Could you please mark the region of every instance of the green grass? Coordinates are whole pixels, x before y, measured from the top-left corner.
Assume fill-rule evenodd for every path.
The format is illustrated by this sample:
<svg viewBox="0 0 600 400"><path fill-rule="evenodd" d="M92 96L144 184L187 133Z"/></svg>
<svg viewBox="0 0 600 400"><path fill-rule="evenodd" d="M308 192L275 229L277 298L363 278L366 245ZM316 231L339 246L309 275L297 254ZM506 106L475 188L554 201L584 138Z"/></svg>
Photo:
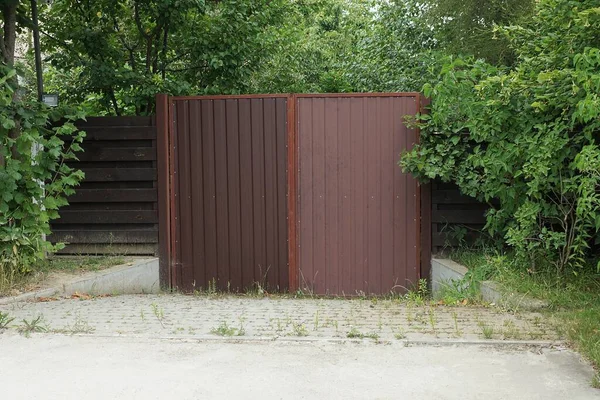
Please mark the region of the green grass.
<svg viewBox="0 0 600 400"><path fill-rule="evenodd" d="M26 337L30 337L31 333L38 332L47 332L48 330L47 326L44 325L44 320L42 316L38 316L38 317L30 320L22 319L22 325L17 327L18 332Z"/></svg>
<svg viewBox="0 0 600 400"><path fill-rule="evenodd" d="M69 256L51 257L36 264L31 267L31 271L26 274L12 276L7 280L2 280L3 284L0 287L0 297L28 291L35 289L38 285L42 284L50 273L57 272L72 274L97 271L127 262L124 256Z"/></svg>
<svg viewBox="0 0 600 400"><path fill-rule="evenodd" d="M71 257L53 257L46 260L35 267L37 271L46 273L56 271L71 273L97 271L113 266L125 263L126 262L126 258L122 256L108 256L82 257L75 256Z"/></svg>
<svg viewBox="0 0 600 400"><path fill-rule="evenodd" d="M228 325L224 320L219 326L212 328L210 332L215 335L222 336L241 336L245 335L245 329L241 323L239 329Z"/></svg>
<svg viewBox="0 0 600 400"><path fill-rule="evenodd" d="M348 338L352 338L363 339L368 338L372 339L376 341L379 339L379 335L375 332L363 333L354 327L352 327L350 331L346 334Z"/></svg>
<svg viewBox="0 0 600 400"><path fill-rule="evenodd" d="M558 322L557 329L568 338L575 348L590 360L596 368L600 368L600 275L591 268L587 270L573 271L562 277L558 277L552 267L542 269L538 267L536 272L532 271L518 261L509 253L500 253L489 250L459 250L450 255L452 259L468 267L472 275L486 279L492 279L500 284L504 290L525 294L531 297L544 300L549 303L548 317L554 317ZM596 377L595 382L599 382L600 378Z"/></svg>
<svg viewBox="0 0 600 400"><path fill-rule="evenodd" d="M14 321L15 318L12 317L7 313L0 312L0 330L5 329L8 327L10 323Z"/></svg>

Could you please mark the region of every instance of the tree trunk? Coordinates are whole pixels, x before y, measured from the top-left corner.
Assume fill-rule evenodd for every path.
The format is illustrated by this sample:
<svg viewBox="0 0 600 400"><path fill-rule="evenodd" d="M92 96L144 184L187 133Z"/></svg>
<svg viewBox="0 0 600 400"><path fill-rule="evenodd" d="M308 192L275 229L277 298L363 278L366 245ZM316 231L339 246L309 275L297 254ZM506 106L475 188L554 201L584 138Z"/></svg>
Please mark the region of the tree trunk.
<svg viewBox="0 0 600 400"><path fill-rule="evenodd" d="M16 25L18 1L6 1L2 7L2 17L4 23L0 39L1 54L3 63L10 68L14 68L16 35ZM19 100L18 85L18 79L16 75L8 81L9 84L13 90L13 104ZM20 121L15 118L15 127L9 131L9 137L13 139L19 138L20 130ZM18 154L15 146L11 149L13 158L18 158ZM4 160L0 161L4 165Z"/></svg>
<svg viewBox="0 0 600 400"><path fill-rule="evenodd" d="M2 55L2 61L10 67L14 66L16 35L16 15L18 3L17 1L11 2L5 1L2 7L2 15L4 22L2 37L0 40Z"/></svg>

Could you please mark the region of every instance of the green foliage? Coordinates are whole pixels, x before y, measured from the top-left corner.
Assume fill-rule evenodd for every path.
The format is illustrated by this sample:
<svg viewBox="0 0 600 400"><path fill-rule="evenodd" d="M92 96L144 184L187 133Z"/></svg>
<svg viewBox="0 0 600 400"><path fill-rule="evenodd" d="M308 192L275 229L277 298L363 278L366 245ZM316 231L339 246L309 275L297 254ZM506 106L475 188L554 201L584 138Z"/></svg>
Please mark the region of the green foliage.
<svg viewBox="0 0 600 400"><path fill-rule="evenodd" d="M597 326L600 319L600 273L590 269L583 271L577 275L571 274L559 278L551 271L545 271L541 269L537 272L523 270L521 260L511 252L499 252L493 249L463 249L450 255L452 259L466 266L476 275L485 274L498 283L501 288L509 293L518 293L549 302L550 320L555 320L557 331L568 338L584 356L594 363L595 367L600 367L600 331Z"/></svg>
<svg viewBox="0 0 600 400"><path fill-rule="evenodd" d="M161 92L175 95L188 94L230 94L250 91L250 78L272 46L272 26L281 23L286 2L282 0L233 0L221 1L189 0L100 0L92 2L83 2L76 0L56 0L41 10L41 28L51 34L44 36L43 46L48 53L51 66L46 75L49 90L58 91L62 99L70 103L91 102L95 114L149 114L153 112L155 94Z"/></svg>
<svg viewBox="0 0 600 400"><path fill-rule="evenodd" d="M14 320L15 318L12 317L7 313L0 312L0 331L7 328Z"/></svg>
<svg viewBox="0 0 600 400"><path fill-rule="evenodd" d="M42 333L48 331L48 327L44 320L43 316L40 315L30 320L22 319L22 325L18 326L17 329L19 333L28 338L30 337L32 333Z"/></svg>
<svg viewBox="0 0 600 400"><path fill-rule="evenodd" d="M28 272L31 264L45 257L45 253L53 251L57 248L45 240L43 235L50 233L49 222L58 217L58 208L67 204L66 196L73 193L73 189L83 177L83 173L68 166L65 162L76 158L75 153L81 150L80 144L84 136L83 132L78 132L73 122L83 117L81 113L64 110L52 110L39 103L19 99L9 81L15 76L15 70L0 66L4 74L0 81L0 288L10 284L14 277ZM67 122L57 125L59 119Z"/></svg>
<svg viewBox="0 0 600 400"><path fill-rule="evenodd" d="M438 47L434 38L434 33L427 21L422 3L417 0L396 0L391 2L383 1L375 2L376 7L371 8L370 20L365 23L362 30L356 34L357 38L355 47L345 60L343 67L348 79L355 91L363 92L368 91L418 91L428 79L433 77L430 70L439 56L437 52Z"/></svg>
<svg viewBox="0 0 600 400"><path fill-rule="evenodd" d="M435 39L438 45L447 55L471 55L477 58L481 58L494 65L510 65L514 60L514 54L507 39L496 31L496 27L525 22L531 15L534 8L535 0L424 0L422 7L425 19L435 32Z"/></svg>
<svg viewBox="0 0 600 400"><path fill-rule="evenodd" d="M346 92L354 90L348 75L348 60L359 56L358 43L369 28L373 18L370 8L376 1L314 0L304 0L295 2L288 2L280 24L272 33L272 45L260 68L255 71L252 78L252 91L265 93L292 92Z"/></svg>
<svg viewBox="0 0 600 400"><path fill-rule="evenodd" d="M574 272L589 265L588 260L597 241L600 228L600 152L597 141L600 124L600 101L597 96L600 89L600 9L595 1L542 0L538 3L535 16L526 26L500 29L514 47L518 59L513 69L498 68L484 62L471 59L449 58L439 72L437 83L423 87L425 94L433 99L430 115L419 117L422 128L421 143L404 156L401 163L405 169L425 180L436 178L457 183L462 192L483 201L498 199L501 205L488 212L487 228L492 235L501 235L533 271L538 263L552 263L560 275L568 268Z"/></svg>
<svg viewBox="0 0 600 400"><path fill-rule="evenodd" d="M226 321L222 321L217 327L211 328L210 332L215 335L222 336L245 336L245 331L242 321L240 321L240 327L236 328L228 325Z"/></svg>

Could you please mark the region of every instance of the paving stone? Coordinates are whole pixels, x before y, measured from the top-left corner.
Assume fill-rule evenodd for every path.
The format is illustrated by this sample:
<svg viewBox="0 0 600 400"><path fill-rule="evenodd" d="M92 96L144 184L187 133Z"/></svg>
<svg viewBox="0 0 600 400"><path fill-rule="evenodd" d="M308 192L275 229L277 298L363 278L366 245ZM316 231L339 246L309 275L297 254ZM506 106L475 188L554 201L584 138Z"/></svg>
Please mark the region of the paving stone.
<svg viewBox="0 0 600 400"><path fill-rule="evenodd" d="M10 328L14 329L23 324L22 319L30 320L41 316L49 331L64 333L87 333L91 335L137 335L147 337L179 337L204 338L217 335L216 330L251 338L291 338L298 337L332 339L369 337L387 341L403 339L414 340L454 339L469 340L493 339L508 340L557 340L561 339L545 315L534 312L509 313L496 308L417 305L403 300L327 299L295 299L279 297L199 296L176 294L130 295L84 299L63 299L45 302L24 302L0 306L0 310L15 318Z"/></svg>

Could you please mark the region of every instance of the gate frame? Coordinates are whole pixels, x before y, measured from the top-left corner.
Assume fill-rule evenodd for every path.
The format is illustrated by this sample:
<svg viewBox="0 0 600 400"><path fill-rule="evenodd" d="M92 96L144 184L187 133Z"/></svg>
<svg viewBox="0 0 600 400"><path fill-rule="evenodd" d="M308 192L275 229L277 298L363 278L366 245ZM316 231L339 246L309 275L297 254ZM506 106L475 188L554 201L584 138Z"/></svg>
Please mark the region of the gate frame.
<svg viewBox="0 0 600 400"><path fill-rule="evenodd" d="M299 270L297 245L298 241L297 198L297 185L299 169L297 129L299 122L297 118L298 98L345 98L368 97L412 97L416 99L418 112L423 113L428 102L419 92L402 92L400 93L362 93L278 94L223 95L195 96L170 96L166 94L156 94L156 105L158 190L159 235L159 272L161 289L174 290L173 283L177 282L178 268L174 261L176 257L176 217L173 207L175 203L174 176L176 139L174 113L175 101L184 100L214 100L287 98L287 181L288 259L288 291L295 292L299 287ZM417 239L416 254L419 266L418 273L419 279L429 276L431 249L431 229L429 221L431 220L431 197L429 185L417 183L416 199L417 211L421 221L417 226ZM417 145L420 139L420 129L416 127Z"/></svg>

